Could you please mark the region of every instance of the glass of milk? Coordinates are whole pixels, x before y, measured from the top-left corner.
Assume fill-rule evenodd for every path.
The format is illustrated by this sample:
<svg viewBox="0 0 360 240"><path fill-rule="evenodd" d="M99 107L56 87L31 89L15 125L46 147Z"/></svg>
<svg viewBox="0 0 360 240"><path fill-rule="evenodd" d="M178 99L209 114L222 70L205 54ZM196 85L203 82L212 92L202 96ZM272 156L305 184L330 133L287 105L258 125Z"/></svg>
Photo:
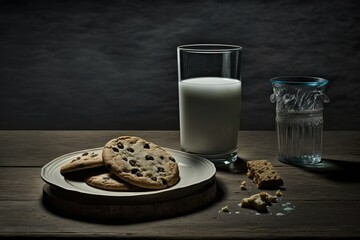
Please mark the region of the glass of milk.
<svg viewBox="0 0 360 240"><path fill-rule="evenodd" d="M182 150L191 153L204 157L208 159L218 166L233 163L237 158L237 144L239 127L241 96L241 61L242 47L234 45L214 44L194 44L192 45L182 45L177 48L180 120L180 142Z"/></svg>

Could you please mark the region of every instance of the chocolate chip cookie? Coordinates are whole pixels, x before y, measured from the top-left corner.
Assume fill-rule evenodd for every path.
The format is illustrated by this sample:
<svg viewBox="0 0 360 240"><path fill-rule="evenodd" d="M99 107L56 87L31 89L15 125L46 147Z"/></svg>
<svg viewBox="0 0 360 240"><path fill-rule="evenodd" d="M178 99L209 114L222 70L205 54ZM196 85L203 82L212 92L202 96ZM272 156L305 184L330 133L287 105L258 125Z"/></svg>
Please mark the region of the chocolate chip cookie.
<svg viewBox="0 0 360 240"><path fill-rule="evenodd" d="M153 143L138 137L132 136L122 136L111 140L104 146L102 155L105 166L113 173L124 181L136 186L147 189L161 189L173 186L179 181L179 169L176 160L164 149Z"/></svg>
<svg viewBox="0 0 360 240"><path fill-rule="evenodd" d="M117 177L112 173L108 172L103 172L105 173L97 174L99 175L90 176L85 179L85 182L90 186L101 189L105 190L120 191L133 191L140 190L140 188L131 185L125 182Z"/></svg>
<svg viewBox="0 0 360 240"><path fill-rule="evenodd" d="M93 168L98 167L103 165L103 161L101 153L89 152L82 152L84 153L80 154L70 161L61 166L60 172L63 174L72 172L89 168Z"/></svg>

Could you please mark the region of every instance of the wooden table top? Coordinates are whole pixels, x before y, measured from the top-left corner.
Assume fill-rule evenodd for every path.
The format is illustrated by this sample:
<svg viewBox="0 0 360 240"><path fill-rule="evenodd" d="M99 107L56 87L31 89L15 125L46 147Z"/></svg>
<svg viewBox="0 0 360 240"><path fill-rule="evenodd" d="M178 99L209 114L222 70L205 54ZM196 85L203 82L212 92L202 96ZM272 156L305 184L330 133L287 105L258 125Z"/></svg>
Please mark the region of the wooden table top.
<svg viewBox="0 0 360 240"><path fill-rule="evenodd" d="M70 152L102 146L110 139L122 135L135 135L156 143L161 146L179 150L179 131L0 131L0 238L13 237L35 238L39 237L52 238L126 238L166 239L170 238L187 239L255 239L264 238L269 239L310 238L360 238L360 147L360 132L324 132L323 158L337 164L339 168L317 171L295 167L278 162L276 158L276 136L274 131L240 131L238 147L240 159L238 163L228 168L218 169L216 175L218 190L216 201L206 208L184 215L165 219L129 224L107 224L81 221L57 215L43 205L42 194L44 183L40 176L41 167L52 159ZM260 192L247 177L242 162L256 159L267 159L271 161L286 183L281 202L271 207L271 213L263 214L237 206L241 199L255 193ZM243 192L239 187L242 180L247 180L249 189ZM218 212L223 206L228 206L231 213ZM285 206L290 206L294 210L284 211ZM274 195L275 191L266 191ZM279 216L280 211L283 215Z"/></svg>

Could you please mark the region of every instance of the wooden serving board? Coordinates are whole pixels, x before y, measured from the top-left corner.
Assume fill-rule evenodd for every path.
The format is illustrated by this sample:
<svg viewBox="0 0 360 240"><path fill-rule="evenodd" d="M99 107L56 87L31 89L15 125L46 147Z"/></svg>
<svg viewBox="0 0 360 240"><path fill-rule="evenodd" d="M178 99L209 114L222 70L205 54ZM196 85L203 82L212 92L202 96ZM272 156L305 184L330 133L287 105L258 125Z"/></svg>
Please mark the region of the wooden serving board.
<svg viewBox="0 0 360 240"><path fill-rule="evenodd" d="M43 202L45 207L52 212L66 217L71 218L94 222L100 222L123 223L148 221L158 219L174 217L195 211L205 207L213 202L217 193L217 186L215 178L214 178L201 188L185 196L179 198L160 201L150 202L146 201L142 202L136 201L136 204L130 202L117 202L116 198L106 197L98 197L66 190L47 184L43 185Z"/></svg>

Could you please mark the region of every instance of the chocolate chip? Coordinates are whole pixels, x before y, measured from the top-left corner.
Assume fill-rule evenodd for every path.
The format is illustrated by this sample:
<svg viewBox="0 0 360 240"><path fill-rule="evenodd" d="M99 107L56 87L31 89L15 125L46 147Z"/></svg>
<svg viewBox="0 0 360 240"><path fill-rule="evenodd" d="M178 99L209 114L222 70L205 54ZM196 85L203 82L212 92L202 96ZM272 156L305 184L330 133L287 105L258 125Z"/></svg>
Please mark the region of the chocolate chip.
<svg viewBox="0 0 360 240"><path fill-rule="evenodd" d="M154 158L152 156L148 155L146 155L145 158L147 160L154 160Z"/></svg>
<svg viewBox="0 0 360 240"><path fill-rule="evenodd" d="M135 152L133 151L135 150L129 147L128 149L127 147L127 151L131 152Z"/></svg>
<svg viewBox="0 0 360 240"><path fill-rule="evenodd" d="M119 149L115 147L114 147L111 149L115 152L119 152Z"/></svg>
<svg viewBox="0 0 360 240"><path fill-rule="evenodd" d="M132 160L129 161L129 162L131 166L136 166L136 161L132 159Z"/></svg>
<svg viewBox="0 0 360 240"><path fill-rule="evenodd" d="M144 177L143 176L139 171L138 173L137 171L136 176L140 177Z"/></svg>
<svg viewBox="0 0 360 240"><path fill-rule="evenodd" d="M163 185L167 185L167 181L163 178L161 178Z"/></svg>
<svg viewBox="0 0 360 240"><path fill-rule="evenodd" d="M164 158L164 156L159 156L161 157L159 158L163 160Z"/></svg>
<svg viewBox="0 0 360 240"><path fill-rule="evenodd" d="M76 160L80 160L81 158L82 157L77 157Z"/></svg>
<svg viewBox="0 0 360 240"><path fill-rule="evenodd" d="M170 156L169 159L170 160L174 162L175 162L175 159L174 158Z"/></svg>
<svg viewBox="0 0 360 240"><path fill-rule="evenodd" d="M162 167L158 167L157 170L157 172L164 172L164 168Z"/></svg>
<svg viewBox="0 0 360 240"><path fill-rule="evenodd" d="M129 160L125 157L123 157L121 158L125 161L127 161Z"/></svg>
<svg viewBox="0 0 360 240"><path fill-rule="evenodd" d="M85 152L81 155L84 156L88 155L88 152Z"/></svg>
<svg viewBox="0 0 360 240"><path fill-rule="evenodd" d="M143 148L150 149L150 147L148 143L145 143L144 146L145 147Z"/></svg>
<svg viewBox="0 0 360 240"><path fill-rule="evenodd" d="M103 176L102 179L106 181L110 179L111 178L107 176Z"/></svg>
<svg viewBox="0 0 360 240"><path fill-rule="evenodd" d="M154 177L149 178L152 179L150 180L157 181L157 178L153 176Z"/></svg>
<svg viewBox="0 0 360 240"><path fill-rule="evenodd" d="M132 171L131 172L132 174L136 174L139 170L140 169L134 168L130 170Z"/></svg>
<svg viewBox="0 0 360 240"><path fill-rule="evenodd" d="M124 147L122 143L118 143L117 145L119 149L123 149Z"/></svg>
<svg viewBox="0 0 360 240"><path fill-rule="evenodd" d="M84 168L85 166L85 164L79 164L80 169L81 168Z"/></svg>

